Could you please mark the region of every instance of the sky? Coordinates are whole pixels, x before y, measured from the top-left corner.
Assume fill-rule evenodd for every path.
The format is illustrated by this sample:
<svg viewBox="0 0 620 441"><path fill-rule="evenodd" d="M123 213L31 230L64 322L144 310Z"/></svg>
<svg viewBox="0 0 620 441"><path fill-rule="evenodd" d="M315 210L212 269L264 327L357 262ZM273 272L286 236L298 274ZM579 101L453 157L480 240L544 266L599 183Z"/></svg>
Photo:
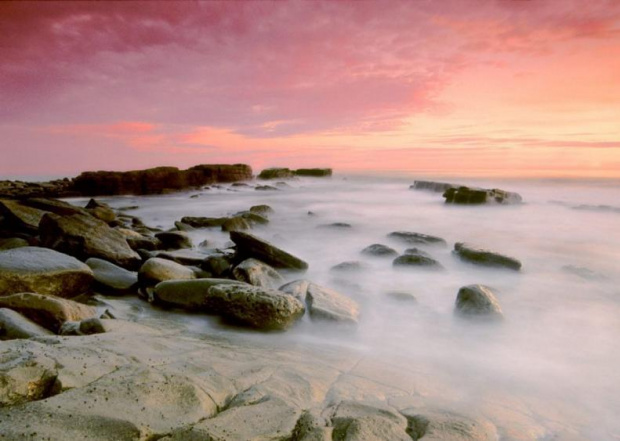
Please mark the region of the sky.
<svg viewBox="0 0 620 441"><path fill-rule="evenodd" d="M0 2L0 180L20 176L73 176L84 170L127 170L169 165L183 168L202 163L247 163L257 171L270 166L303 167L333 167L336 172L382 171L442 176L620 178L620 0L458 0L362 1L142 2Z"/></svg>

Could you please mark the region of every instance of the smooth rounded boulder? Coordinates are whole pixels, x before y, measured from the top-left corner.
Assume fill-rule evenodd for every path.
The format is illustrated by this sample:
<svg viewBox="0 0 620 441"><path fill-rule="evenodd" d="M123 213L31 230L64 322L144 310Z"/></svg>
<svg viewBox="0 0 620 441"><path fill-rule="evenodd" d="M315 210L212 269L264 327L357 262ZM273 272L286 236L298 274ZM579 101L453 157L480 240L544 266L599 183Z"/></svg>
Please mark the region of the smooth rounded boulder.
<svg viewBox="0 0 620 441"><path fill-rule="evenodd" d="M138 273L138 279L142 285L155 285L163 281L177 279L195 279L195 273L191 269L173 261L156 257L149 259L143 264Z"/></svg>
<svg viewBox="0 0 620 441"><path fill-rule="evenodd" d="M275 269L261 261L256 259L251 258L243 261L233 269L233 274L234 278L240 281L248 283L252 285L269 288L273 288L280 285L284 280L280 274Z"/></svg>
<svg viewBox="0 0 620 441"><path fill-rule="evenodd" d="M246 285L245 283L228 279L206 278L191 280L170 280L159 283L155 286L153 297L153 302L160 306L174 307L196 312L210 312L207 307L209 292L211 287L221 284L235 284Z"/></svg>
<svg viewBox="0 0 620 441"><path fill-rule="evenodd" d="M138 281L137 273L127 270L105 260L96 258L90 258L85 263L90 267L94 274L95 281L100 288L104 290L119 293L130 291L137 285Z"/></svg>
<svg viewBox="0 0 620 441"><path fill-rule="evenodd" d="M491 267L498 267L518 271L522 268L522 264L518 259L495 252L473 246L472 245L460 242L455 244L453 253L459 257L462 260L475 264Z"/></svg>
<svg viewBox="0 0 620 441"><path fill-rule="evenodd" d="M502 310L498 301L491 289L483 285L476 284L462 287L458 293L455 304L455 313L460 316L467 317L476 317L498 319L503 317Z"/></svg>
<svg viewBox="0 0 620 441"><path fill-rule="evenodd" d="M0 296L24 292L34 292L66 298L70 298L89 291L95 276L91 269L85 264L73 257L50 249L37 247L21 247L0 252Z"/></svg>
<svg viewBox="0 0 620 441"><path fill-rule="evenodd" d="M398 254L397 251L390 247L382 244L373 244L366 247L361 251L362 254L370 256L382 257L389 256L394 256Z"/></svg>
<svg viewBox="0 0 620 441"><path fill-rule="evenodd" d="M297 270L307 270L308 264L304 261L260 238L245 232L235 231L230 231L230 239L236 244L237 250L237 255L239 260L252 257L260 260L276 268L283 268Z"/></svg>
<svg viewBox="0 0 620 441"><path fill-rule="evenodd" d="M42 336L53 335L52 332L44 328L15 311L7 308L0 308L0 340L25 339Z"/></svg>

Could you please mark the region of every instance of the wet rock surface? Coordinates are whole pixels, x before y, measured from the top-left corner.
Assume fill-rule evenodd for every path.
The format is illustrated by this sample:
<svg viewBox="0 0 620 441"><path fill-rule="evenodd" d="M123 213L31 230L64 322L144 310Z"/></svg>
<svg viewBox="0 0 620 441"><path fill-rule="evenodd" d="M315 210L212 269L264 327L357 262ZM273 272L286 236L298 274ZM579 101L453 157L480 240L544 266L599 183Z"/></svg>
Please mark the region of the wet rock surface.
<svg viewBox="0 0 620 441"><path fill-rule="evenodd" d="M408 244L416 245L438 245L445 246L447 241L439 237L414 232L402 231L397 231L389 234L388 237L395 239Z"/></svg>
<svg viewBox="0 0 620 441"><path fill-rule="evenodd" d="M456 188L450 188L445 191L443 195L446 203L461 204L471 205L492 203L497 204L518 204L522 202L522 198L518 193L510 192L498 189L487 189L461 186Z"/></svg>
<svg viewBox="0 0 620 441"><path fill-rule="evenodd" d="M522 268L522 264L518 259L492 251L481 248L465 243L460 242L455 244L453 253L461 259L470 263L491 267L498 267L518 271Z"/></svg>
<svg viewBox="0 0 620 441"><path fill-rule="evenodd" d="M372 244L362 250L361 253L370 256L384 257L385 256L394 256L398 254L396 250L388 246L381 244Z"/></svg>
<svg viewBox="0 0 620 441"><path fill-rule="evenodd" d="M232 231L230 235L231 240L236 244L237 248L238 259L241 259L254 257L276 268L284 268L298 270L304 270L308 268L308 264L302 260L262 239L248 233Z"/></svg>
<svg viewBox="0 0 620 441"><path fill-rule="evenodd" d="M502 310L496 297L490 287L477 284L461 287L458 293L455 304L455 313L460 316L465 317L477 317L498 319L503 316Z"/></svg>
<svg viewBox="0 0 620 441"><path fill-rule="evenodd" d="M90 267L94 274L94 278L99 287L105 291L116 293L123 293L131 291L138 284L138 276L136 272L130 271L104 260L95 258L89 258L85 263Z"/></svg>

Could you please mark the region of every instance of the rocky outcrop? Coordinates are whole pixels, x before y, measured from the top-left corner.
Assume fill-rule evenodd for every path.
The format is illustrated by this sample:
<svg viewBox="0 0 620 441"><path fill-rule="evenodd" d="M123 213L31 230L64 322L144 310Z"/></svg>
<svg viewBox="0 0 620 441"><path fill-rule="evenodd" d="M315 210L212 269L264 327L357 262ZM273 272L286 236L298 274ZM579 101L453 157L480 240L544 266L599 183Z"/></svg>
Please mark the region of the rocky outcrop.
<svg viewBox="0 0 620 441"><path fill-rule="evenodd" d="M446 245L446 241L439 237L424 234L420 233L403 231L397 231L389 234L388 233L388 237L396 239L409 244L422 245Z"/></svg>
<svg viewBox="0 0 620 441"><path fill-rule="evenodd" d="M459 187L459 185L450 183L430 181L416 180L410 187L410 189L421 190L426 190L434 192L444 192L449 189Z"/></svg>
<svg viewBox="0 0 620 441"><path fill-rule="evenodd" d="M372 244L363 249L360 253L370 256L380 257L389 256L393 256L398 254L397 251L390 247L382 244Z"/></svg>
<svg viewBox="0 0 620 441"><path fill-rule="evenodd" d="M308 264L302 260L275 246L266 241L248 233L236 231L231 231L230 236L231 240L236 244L236 257L238 261L244 260L247 258L256 258L276 268L281 268L297 270L307 270Z"/></svg>
<svg viewBox="0 0 620 441"><path fill-rule="evenodd" d="M359 318L360 310L359 305L353 300L334 290L320 286L306 280L296 280L280 287L280 291L284 292L300 300L306 302L307 308L311 318L315 320L323 320L347 323L357 323Z"/></svg>
<svg viewBox="0 0 620 441"><path fill-rule="evenodd" d="M270 215L274 213L274 210L269 205L263 204L262 205L258 205L250 207L249 211L257 214L267 218Z"/></svg>
<svg viewBox="0 0 620 441"><path fill-rule="evenodd" d="M90 267L93 272L97 287L105 292L116 293L123 293L131 291L138 284L138 277L136 272L130 271L104 260L96 258L90 258L85 263Z"/></svg>
<svg viewBox="0 0 620 441"><path fill-rule="evenodd" d="M499 438L496 427L486 419L479 417L476 418L452 412L432 409L406 409L400 412L408 419L408 432L414 440L420 439L424 441L495 441Z"/></svg>
<svg viewBox="0 0 620 441"><path fill-rule="evenodd" d="M21 293L0 297L0 308L8 308L18 312L31 320L47 329L57 333L64 322L71 321L78 321L96 316L96 309L90 306L85 305L66 299L33 293Z"/></svg>
<svg viewBox="0 0 620 441"><path fill-rule="evenodd" d="M243 261L233 269L233 275L236 280L248 283L255 286L270 288L274 288L281 285L284 280L280 274L275 269L261 261L253 258L251 258Z"/></svg>
<svg viewBox="0 0 620 441"><path fill-rule="evenodd" d="M195 228L200 228L221 227L229 218L223 217L219 218L205 217L182 217L181 222Z"/></svg>
<svg viewBox="0 0 620 441"><path fill-rule="evenodd" d="M0 197L13 199L36 198L53 198L79 196L72 188L72 181L65 177L64 179L45 182L4 181L0 181Z"/></svg>
<svg viewBox="0 0 620 441"><path fill-rule="evenodd" d="M283 179L292 178L295 172L287 168L269 168L261 171L257 177L260 179L268 180L271 179Z"/></svg>
<svg viewBox="0 0 620 441"><path fill-rule="evenodd" d="M5 308L0 308L0 340L25 339L50 335L54 333L32 321L15 311Z"/></svg>
<svg viewBox="0 0 620 441"><path fill-rule="evenodd" d="M455 304L455 313L464 317L470 317L501 318L503 315L499 302L490 288L482 285L477 284L461 287L458 293Z"/></svg>
<svg viewBox="0 0 620 441"><path fill-rule="evenodd" d="M82 195L92 196L101 195L120 195L133 194L137 195L158 194L222 182L230 182L248 180L252 178L252 171L249 166L241 164L233 165L198 165L186 170L180 170L175 167L160 167L143 170L124 172L114 172L108 171L86 172L73 179L72 189Z"/></svg>
<svg viewBox="0 0 620 441"><path fill-rule="evenodd" d="M21 247L0 252L0 296L23 292L34 292L68 298L74 297L90 290L93 279L93 272L89 267L75 258L50 249L35 247Z"/></svg>
<svg viewBox="0 0 620 441"><path fill-rule="evenodd" d="M81 260L85 260L90 257L96 257L109 261L126 268L136 268L141 261L140 256L130 248L124 236L104 222L93 217L79 214L68 216L60 216L49 213L43 217L39 226L41 242L44 246L76 257Z"/></svg>
<svg viewBox="0 0 620 441"><path fill-rule="evenodd" d="M480 248L464 243L456 243L454 249L453 253L463 260L472 263L490 267L499 267L518 271L522 268L522 263L518 259L495 252Z"/></svg>
<svg viewBox="0 0 620 441"><path fill-rule="evenodd" d="M41 220L46 213L46 211L27 206L19 202L10 200L0 200L0 215L5 216L5 222L11 229L36 234Z"/></svg>
<svg viewBox="0 0 620 441"><path fill-rule="evenodd" d="M170 260L155 257L147 260L141 267L138 273L138 278L142 286L151 286L167 280L184 279L195 279L195 273L189 268Z"/></svg>
<svg viewBox="0 0 620 441"><path fill-rule="evenodd" d="M221 226L222 231L230 232L231 231L238 231L247 230L251 228L250 222L244 218L240 216L236 216L227 219Z"/></svg>
<svg viewBox="0 0 620 441"><path fill-rule="evenodd" d="M58 392L57 373L56 363L53 359L40 355L35 355L31 352L24 353L8 353L0 356L0 407L11 406L42 399ZM4 437L1 431L0 437ZM2 426L7 426L3 422Z"/></svg>
<svg viewBox="0 0 620 441"><path fill-rule="evenodd" d="M303 169L298 169L293 172L296 176L319 177L331 177L333 172L331 168L301 168Z"/></svg>
<svg viewBox="0 0 620 441"><path fill-rule="evenodd" d="M446 203L463 204L483 204L487 203L506 204L517 204L522 202L522 198L518 193L510 192L498 189L487 189L461 186L457 188L450 188L445 191L443 195Z"/></svg>

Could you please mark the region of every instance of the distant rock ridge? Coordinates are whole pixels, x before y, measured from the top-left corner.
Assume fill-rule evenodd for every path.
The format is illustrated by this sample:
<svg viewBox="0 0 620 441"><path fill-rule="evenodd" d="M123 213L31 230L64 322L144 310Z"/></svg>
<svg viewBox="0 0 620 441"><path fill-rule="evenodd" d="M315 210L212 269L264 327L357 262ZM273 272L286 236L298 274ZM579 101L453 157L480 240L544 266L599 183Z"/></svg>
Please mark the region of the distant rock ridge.
<svg viewBox="0 0 620 441"><path fill-rule="evenodd" d="M18 199L40 197L51 198L85 196L126 195L132 194L136 195L159 194L217 183L241 181L252 179L252 170L250 166L245 164L201 164L182 171L176 167L159 167L141 170L121 172L117 171L87 171L72 179L68 178L41 183L17 181L0 181L0 198Z"/></svg>
<svg viewBox="0 0 620 441"><path fill-rule="evenodd" d="M446 203L457 204L465 204L470 205L491 203L504 204L518 204L522 202L522 198L518 193L506 191L499 189L489 189L474 187L470 187L462 185L443 182L425 181L415 181L409 188L413 190L423 190L441 193L444 198Z"/></svg>
<svg viewBox="0 0 620 441"><path fill-rule="evenodd" d="M272 168L263 169L259 174L257 178L266 180L273 179L288 179L296 176L317 177L331 177L333 172L331 168L305 168L294 170L287 168L276 167Z"/></svg>

